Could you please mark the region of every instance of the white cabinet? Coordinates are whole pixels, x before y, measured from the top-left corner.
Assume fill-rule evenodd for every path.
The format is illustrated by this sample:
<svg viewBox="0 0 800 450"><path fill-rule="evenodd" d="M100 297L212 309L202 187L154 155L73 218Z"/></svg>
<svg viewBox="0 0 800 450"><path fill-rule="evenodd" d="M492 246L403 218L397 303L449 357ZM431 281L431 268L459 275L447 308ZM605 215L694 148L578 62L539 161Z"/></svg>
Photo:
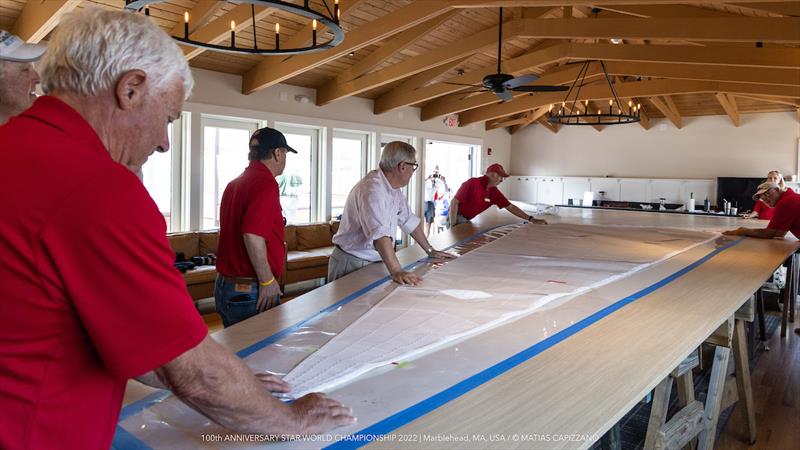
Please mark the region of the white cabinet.
<svg viewBox="0 0 800 450"><path fill-rule="evenodd" d="M563 204L563 182L560 177L542 177L537 179L537 203L542 203L552 205Z"/></svg>
<svg viewBox="0 0 800 450"><path fill-rule="evenodd" d="M589 180L588 178L567 178L563 178L563 195L562 200L563 204L568 204L570 199L574 199L573 204L580 205L580 199L583 199L585 192L592 191Z"/></svg>
<svg viewBox="0 0 800 450"><path fill-rule="evenodd" d="M537 203L537 189L535 177L521 176L511 176L508 180L511 184L511 194L508 198L512 200L517 200L529 203Z"/></svg>
<svg viewBox="0 0 800 450"><path fill-rule="evenodd" d="M596 199L614 201L618 201L621 199L620 194L620 179L616 178L590 178L590 189L594 194ZM602 196L600 195L600 191L604 192Z"/></svg>
<svg viewBox="0 0 800 450"><path fill-rule="evenodd" d="M649 202L654 203L658 203L661 198L664 198L667 203L684 203L681 197L681 180L659 179L651 180Z"/></svg>
<svg viewBox="0 0 800 450"><path fill-rule="evenodd" d="M650 180L642 179L621 179L620 184L620 201L637 202L649 202L649 196Z"/></svg>

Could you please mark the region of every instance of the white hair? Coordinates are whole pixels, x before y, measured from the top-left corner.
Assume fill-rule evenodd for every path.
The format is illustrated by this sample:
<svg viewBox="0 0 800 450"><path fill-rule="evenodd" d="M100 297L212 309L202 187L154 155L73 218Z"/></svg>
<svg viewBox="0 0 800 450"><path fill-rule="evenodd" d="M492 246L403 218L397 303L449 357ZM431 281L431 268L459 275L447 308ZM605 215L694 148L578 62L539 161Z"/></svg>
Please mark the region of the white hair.
<svg viewBox="0 0 800 450"><path fill-rule="evenodd" d="M401 162L413 162L416 151L413 146L405 142L399 141L394 141L385 145L381 155L379 167L385 171L391 171L397 167Z"/></svg>
<svg viewBox="0 0 800 450"><path fill-rule="evenodd" d="M88 7L64 16L49 42L47 51L42 59L40 72L42 88L47 93L57 90L87 95L97 95L101 92L112 89L120 76L126 72L137 69L142 70L154 84L154 88L159 89L176 79L182 79L185 97L189 96L194 83L187 61L176 43L149 18L129 11L103 9L96 7Z"/></svg>

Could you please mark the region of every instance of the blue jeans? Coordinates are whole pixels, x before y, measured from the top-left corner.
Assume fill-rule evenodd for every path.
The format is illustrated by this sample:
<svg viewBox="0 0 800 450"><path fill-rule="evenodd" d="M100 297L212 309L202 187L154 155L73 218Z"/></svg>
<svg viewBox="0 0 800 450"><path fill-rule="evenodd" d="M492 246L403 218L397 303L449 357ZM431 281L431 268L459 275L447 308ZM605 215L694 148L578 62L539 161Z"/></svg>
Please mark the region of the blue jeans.
<svg viewBox="0 0 800 450"><path fill-rule="evenodd" d="M258 282L244 283L236 283L227 281L220 275L218 275L215 284L215 288L214 292L216 311L221 316L223 324L226 328L251 317L257 314ZM280 304L280 299L278 298L275 304ZM249 288L245 287L249 284Z"/></svg>

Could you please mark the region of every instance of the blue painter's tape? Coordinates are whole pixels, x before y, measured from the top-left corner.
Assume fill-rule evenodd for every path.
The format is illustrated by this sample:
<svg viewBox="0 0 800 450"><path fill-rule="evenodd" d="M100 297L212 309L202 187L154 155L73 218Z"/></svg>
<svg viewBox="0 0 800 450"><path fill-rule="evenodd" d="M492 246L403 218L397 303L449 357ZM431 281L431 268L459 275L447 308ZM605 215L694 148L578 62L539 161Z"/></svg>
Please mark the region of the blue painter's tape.
<svg viewBox="0 0 800 450"><path fill-rule="evenodd" d="M150 450L152 449L119 425L116 428L111 449L112 450Z"/></svg>
<svg viewBox="0 0 800 450"><path fill-rule="evenodd" d="M347 296L333 305L321 310L316 314L243 349L236 353L240 358L244 358L294 332L310 321L317 319L360 297L373 289L390 280L388 275ZM120 422L162 401L171 395L171 391L160 390L127 405L121 410L119 418ZM508 225L502 225L486 229L447 247L446 250L472 241L479 237L496 229ZM130 449L148 448L135 437L126 432L125 442L129 444L138 442L142 447L122 446L118 448ZM409 270L419 265L429 258L425 257L406 265L404 269ZM117 442L117 435L122 428L118 425L114 440L115 446Z"/></svg>
<svg viewBox="0 0 800 450"><path fill-rule="evenodd" d="M372 442L376 438L399 428L514 368L625 306L651 293L684 275L723 251L740 243L741 239L715 249L704 257L682 269L643 289L610 305L567 328L500 362L418 403L357 432L325 448L327 450L357 449Z"/></svg>

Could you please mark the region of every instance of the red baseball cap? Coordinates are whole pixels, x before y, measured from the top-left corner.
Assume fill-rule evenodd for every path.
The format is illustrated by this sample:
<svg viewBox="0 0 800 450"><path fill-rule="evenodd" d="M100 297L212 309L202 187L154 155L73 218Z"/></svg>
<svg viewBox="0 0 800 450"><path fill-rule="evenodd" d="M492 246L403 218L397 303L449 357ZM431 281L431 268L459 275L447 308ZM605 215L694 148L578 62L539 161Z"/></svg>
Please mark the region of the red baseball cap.
<svg viewBox="0 0 800 450"><path fill-rule="evenodd" d="M505 178L509 177L509 175L500 164L496 163L491 165L486 169L486 173L493 172Z"/></svg>

